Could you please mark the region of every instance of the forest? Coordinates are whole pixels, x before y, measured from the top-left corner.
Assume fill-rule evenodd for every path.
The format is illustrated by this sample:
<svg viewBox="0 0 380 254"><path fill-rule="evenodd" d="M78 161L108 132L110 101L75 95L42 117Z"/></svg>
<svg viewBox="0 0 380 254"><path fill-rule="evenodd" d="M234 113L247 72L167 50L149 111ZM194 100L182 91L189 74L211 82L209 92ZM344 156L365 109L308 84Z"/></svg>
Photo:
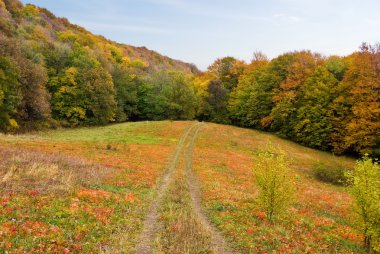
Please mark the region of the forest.
<svg viewBox="0 0 380 254"><path fill-rule="evenodd" d="M368 154L376 156L380 155L380 45L362 44L357 51L347 56L326 56L306 50L289 52L272 59L259 52L255 52L250 63L230 57L219 58L204 72L200 72L195 65L174 60L144 48L138 48L110 41L101 36L94 35L83 28L70 24L65 18L57 18L50 11L31 5L23 5L17 0L0 0L0 129L4 132L20 132L44 128L70 127L103 125L117 122L151 120L198 120L232 125L272 132L306 146L339 154Z"/></svg>

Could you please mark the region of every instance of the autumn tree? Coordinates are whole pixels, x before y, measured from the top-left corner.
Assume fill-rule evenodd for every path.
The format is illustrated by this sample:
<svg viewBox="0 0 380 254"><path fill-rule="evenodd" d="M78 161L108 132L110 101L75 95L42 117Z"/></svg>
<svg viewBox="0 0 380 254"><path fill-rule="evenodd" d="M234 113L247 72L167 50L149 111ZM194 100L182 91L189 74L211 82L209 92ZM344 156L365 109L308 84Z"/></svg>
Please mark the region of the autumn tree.
<svg viewBox="0 0 380 254"><path fill-rule="evenodd" d="M284 74L280 73L279 77L284 79L279 83L279 88L275 90L273 97L273 101L275 105L272 111L271 116L272 123L271 124L271 128L279 133L280 135L288 137L294 137L294 126L296 121L295 117L297 112L296 103L298 99L300 88L313 73L317 65L318 59L315 55L308 51L303 51L299 52L296 52L283 56L285 61L283 68Z"/></svg>
<svg viewBox="0 0 380 254"><path fill-rule="evenodd" d="M20 118L25 121L30 121L45 120L51 118L50 95L47 90L46 87L48 80L48 76L46 70L43 66L34 63L29 60L24 60L20 66L22 69L20 80L22 87L21 91L23 95L21 102L18 108Z"/></svg>
<svg viewBox="0 0 380 254"><path fill-rule="evenodd" d="M25 122L32 122L40 120L45 120L50 118L50 96L46 88L46 84L48 80L46 69L39 63L28 58L27 52L31 51L28 45L21 45L15 40L3 37L0 36L1 39L0 44L0 54L6 56L10 59L15 62L20 72L20 75L18 79L19 85L19 90L20 102L17 107L17 120Z"/></svg>
<svg viewBox="0 0 380 254"><path fill-rule="evenodd" d="M228 102L231 92L237 87L239 78L242 75L245 69L246 65L243 61L240 61L232 57L225 57L216 60L213 64L208 67L208 72L214 77L209 80L207 87L207 94L204 101L202 116L205 120L213 121L221 123L229 123Z"/></svg>
<svg viewBox="0 0 380 254"><path fill-rule="evenodd" d="M83 101L83 97L80 93L82 92L78 83L78 77L79 73L77 68L71 67L65 70L60 72L58 76L53 78L49 82L49 89L52 94L52 112L54 118L62 121L66 125L71 125L76 126L85 120L86 116L85 104Z"/></svg>
<svg viewBox="0 0 380 254"><path fill-rule="evenodd" d="M52 102L53 108L53 113L56 118L66 121L69 125L92 124L104 124L114 120L116 105L115 98L114 100L115 93L111 76L100 67L97 67L79 72L77 68L71 67L61 73L58 77L51 80L49 85L50 89L53 94Z"/></svg>
<svg viewBox="0 0 380 254"><path fill-rule="evenodd" d="M212 73L217 76L217 78L221 81L223 86L230 91L231 91L237 86L239 77L244 71L245 65L245 63L236 59L232 57L223 57L225 58L218 59L211 65L208 67L208 71Z"/></svg>
<svg viewBox="0 0 380 254"><path fill-rule="evenodd" d="M202 120L207 120L209 116L208 116L206 111L208 106L206 99L209 96L208 89L211 80L215 80L217 79L216 75L209 72L205 72L200 74L195 77L194 76L193 84L196 97L196 115L197 119Z"/></svg>
<svg viewBox="0 0 380 254"><path fill-rule="evenodd" d="M363 44L360 52L355 53L352 57L345 76L343 82L347 84L349 91L348 101L352 106L351 113L348 117L350 119L345 127L346 133L344 140L346 147L360 153L379 153L379 150L374 151L375 148L379 149L380 145L380 45L371 46L367 44Z"/></svg>

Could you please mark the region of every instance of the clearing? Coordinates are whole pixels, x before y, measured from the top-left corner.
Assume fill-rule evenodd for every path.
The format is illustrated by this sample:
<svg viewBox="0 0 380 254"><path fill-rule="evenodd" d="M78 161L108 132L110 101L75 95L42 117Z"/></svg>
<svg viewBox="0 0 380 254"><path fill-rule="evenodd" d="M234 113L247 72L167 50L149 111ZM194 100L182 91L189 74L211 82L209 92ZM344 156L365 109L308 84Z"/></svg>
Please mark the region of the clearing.
<svg viewBox="0 0 380 254"><path fill-rule="evenodd" d="M312 171L316 164L323 163L334 167L339 164L351 169L355 163L353 159L333 155L307 148L266 133L229 126L185 121L161 121L118 124L104 127L44 131L18 136L0 135L0 249L7 253L235 253L261 253L277 251L277 253L362 253L361 238L352 227L351 200L345 188L320 182L314 178ZM285 150L291 162L291 168L297 179L297 189L296 202L287 216L273 225L266 221L256 203L257 192L253 179L253 166L259 153L269 142Z"/></svg>

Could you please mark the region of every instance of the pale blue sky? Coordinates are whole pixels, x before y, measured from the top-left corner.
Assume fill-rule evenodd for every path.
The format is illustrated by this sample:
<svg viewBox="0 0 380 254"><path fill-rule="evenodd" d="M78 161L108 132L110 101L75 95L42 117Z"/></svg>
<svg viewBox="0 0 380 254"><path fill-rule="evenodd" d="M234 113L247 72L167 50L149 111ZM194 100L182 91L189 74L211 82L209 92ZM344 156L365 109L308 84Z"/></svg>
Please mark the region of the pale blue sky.
<svg viewBox="0 0 380 254"><path fill-rule="evenodd" d="M344 55L355 51L363 41L372 43L380 42L380 0L196 0L53 0L22 0L23 3L32 3L50 10L58 16L67 18L73 23L83 26L92 32L103 35L108 38L120 42L137 46L144 46L176 59L194 63L203 70L217 58L224 56L232 56L249 61L254 51L261 51L271 58L288 51L304 49L308 49L325 54L333 54Z"/></svg>

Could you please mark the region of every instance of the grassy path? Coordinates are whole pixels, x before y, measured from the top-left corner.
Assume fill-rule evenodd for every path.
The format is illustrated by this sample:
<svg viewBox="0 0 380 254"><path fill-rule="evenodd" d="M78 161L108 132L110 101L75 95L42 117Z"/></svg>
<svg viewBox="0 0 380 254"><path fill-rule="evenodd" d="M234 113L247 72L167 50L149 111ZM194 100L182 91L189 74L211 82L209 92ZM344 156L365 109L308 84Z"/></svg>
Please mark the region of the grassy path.
<svg viewBox="0 0 380 254"><path fill-rule="evenodd" d="M232 253L227 244L220 233L213 224L211 224L204 211L201 205L201 195L199 187L197 178L193 172L193 153L195 141L199 131L201 130L198 128L190 143L187 148L186 153L185 162L186 160L186 178L190 193L192 209L193 209L204 229L210 232L211 242L211 249L216 253Z"/></svg>
<svg viewBox="0 0 380 254"><path fill-rule="evenodd" d="M157 211L162 201L163 196L166 189L172 176L175 171L180 155L186 140L190 132L196 125L192 125L192 126L188 128L181 138L174 152L171 160L166 171L163 176L158 186L157 191L157 196L151 205L147 216L144 222L142 233L140 237L139 245L138 245L136 253L142 254L147 253L152 253L152 248L151 243L154 236L157 222L158 215Z"/></svg>
<svg viewBox="0 0 380 254"><path fill-rule="evenodd" d="M144 226L141 234L139 244L136 249L136 254L157 253L230 253L220 233L211 225L201 207L200 202L200 192L198 187L196 178L192 171L192 154L195 141L202 124L198 122L189 127L180 140L176 148L167 170L159 184L157 190L157 195L151 206L148 214L144 222Z"/></svg>

